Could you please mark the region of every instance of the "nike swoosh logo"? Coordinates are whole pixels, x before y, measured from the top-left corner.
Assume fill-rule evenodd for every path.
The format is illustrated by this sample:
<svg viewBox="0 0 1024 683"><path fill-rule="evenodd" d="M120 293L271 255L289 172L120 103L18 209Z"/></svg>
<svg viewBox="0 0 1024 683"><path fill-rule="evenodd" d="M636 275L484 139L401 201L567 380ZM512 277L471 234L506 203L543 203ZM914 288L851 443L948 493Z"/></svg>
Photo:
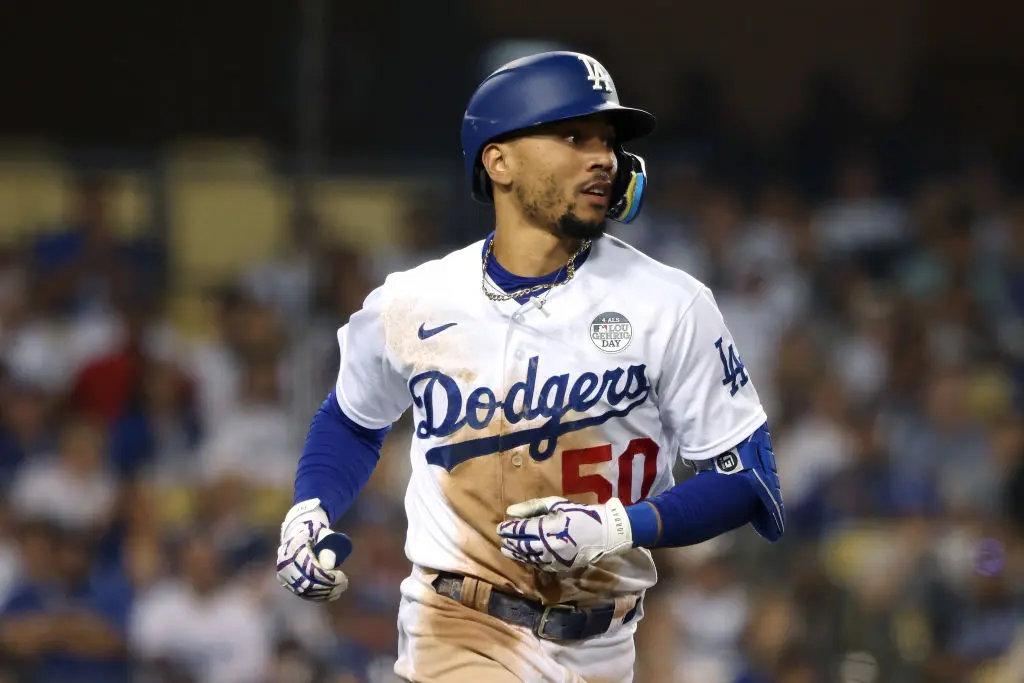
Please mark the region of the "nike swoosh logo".
<svg viewBox="0 0 1024 683"><path fill-rule="evenodd" d="M421 324L418 333L419 339L424 340L458 324L455 322L451 322L429 330L425 329L425 323Z"/></svg>

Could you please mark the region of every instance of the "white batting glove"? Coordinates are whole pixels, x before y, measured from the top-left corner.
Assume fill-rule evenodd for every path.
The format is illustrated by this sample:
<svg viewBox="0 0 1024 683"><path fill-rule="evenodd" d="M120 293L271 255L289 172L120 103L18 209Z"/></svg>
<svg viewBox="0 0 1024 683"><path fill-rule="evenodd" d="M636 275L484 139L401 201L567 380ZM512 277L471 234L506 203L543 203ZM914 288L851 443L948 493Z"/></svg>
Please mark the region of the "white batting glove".
<svg viewBox="0 0 1024 683"><path fill-rule="evenodd" d="M502 539L501 554L522 563L546 571L565 572L581 568L608 556L621 555L633 547L631 527L624 505L616 497L601 505L580 505L561 497L554 496L531 500L508 507L505 513L514 519L503 522L498 526L498 534Z"/></svg>
<svg viewBox="0 0 1024 683"><path fill-rule="evenodd" d="M334 553L330 551L322 552L318 558L314 552L314 544L335 533L330 529L329 520L318 499L310 499L296 504L289 510L282 525L280 543L277 556L277 575L283 587L304 599L321 602L329 602L338 599L348 586L348 579L340 569L336 569Z"/></svg>

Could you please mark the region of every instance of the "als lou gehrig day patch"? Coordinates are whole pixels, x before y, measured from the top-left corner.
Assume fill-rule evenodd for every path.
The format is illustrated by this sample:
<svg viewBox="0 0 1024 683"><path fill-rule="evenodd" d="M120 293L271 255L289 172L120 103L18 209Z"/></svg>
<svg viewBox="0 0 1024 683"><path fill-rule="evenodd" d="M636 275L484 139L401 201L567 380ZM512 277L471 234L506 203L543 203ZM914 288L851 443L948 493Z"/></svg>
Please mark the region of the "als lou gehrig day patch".
<svg viewBox="0 0 1024 683"><path fill-rule="evenodd" d="M620 352L629 346L632 336L632 326L628 319L622 314L615 312L606 312L597 316L590 325L590 337L595 346L604 353L616 353Z"/></svg>

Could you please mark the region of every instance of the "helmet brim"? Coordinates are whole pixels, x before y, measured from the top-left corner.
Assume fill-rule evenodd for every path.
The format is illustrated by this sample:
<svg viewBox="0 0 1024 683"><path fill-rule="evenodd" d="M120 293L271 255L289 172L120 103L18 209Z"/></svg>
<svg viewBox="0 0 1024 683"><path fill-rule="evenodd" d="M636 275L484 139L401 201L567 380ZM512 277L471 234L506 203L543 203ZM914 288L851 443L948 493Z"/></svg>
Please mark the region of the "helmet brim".
<svg viewBox="0 0 1024 683"><path fill-rule="evenodd" d="M616 105L611 105L606 109L597 113L606 115L615 129L617 142L626 142L648 136L653 132L656 126L656 118L650 113L644 110Z"/></svg>
<svg viewBox="0 0 1024 683"><path fill-rule="evenodd" d="M498 138L509 138L530 134L532 129L554 123L600 116L606 118L615 129L617 142L621 143L644 137L652 133L656 126L656 118L647 111L623 106L613 103L606 103L605 105L582 112L571 108L567 111L548 111L534 123L503 134Z"/></svg>

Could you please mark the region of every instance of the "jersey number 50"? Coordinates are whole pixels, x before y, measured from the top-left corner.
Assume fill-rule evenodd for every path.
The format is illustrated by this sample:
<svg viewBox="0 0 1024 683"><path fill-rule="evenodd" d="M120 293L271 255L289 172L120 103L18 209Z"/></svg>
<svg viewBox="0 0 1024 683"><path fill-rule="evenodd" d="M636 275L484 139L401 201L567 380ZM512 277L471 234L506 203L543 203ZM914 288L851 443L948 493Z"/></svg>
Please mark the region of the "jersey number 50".
<svg viewBox="0 0 1024 683"><path fill-rule="evenodd" d="M624 505L631 505L647 496L652 488L657 470L657 456L660 448L652 439L644 437L631 440L624 451L617 459L617 495ZM591 493L596 494L598 504L606 502L615 494L615 489L610 481L600 474L580 474L582 466L610 462L613 458L611 444L604 445L564 451L562 455L562 487L564 496ZM634 461L637 456L642 456L643 462L641 487L637 501L632 500Z"/></svg>

